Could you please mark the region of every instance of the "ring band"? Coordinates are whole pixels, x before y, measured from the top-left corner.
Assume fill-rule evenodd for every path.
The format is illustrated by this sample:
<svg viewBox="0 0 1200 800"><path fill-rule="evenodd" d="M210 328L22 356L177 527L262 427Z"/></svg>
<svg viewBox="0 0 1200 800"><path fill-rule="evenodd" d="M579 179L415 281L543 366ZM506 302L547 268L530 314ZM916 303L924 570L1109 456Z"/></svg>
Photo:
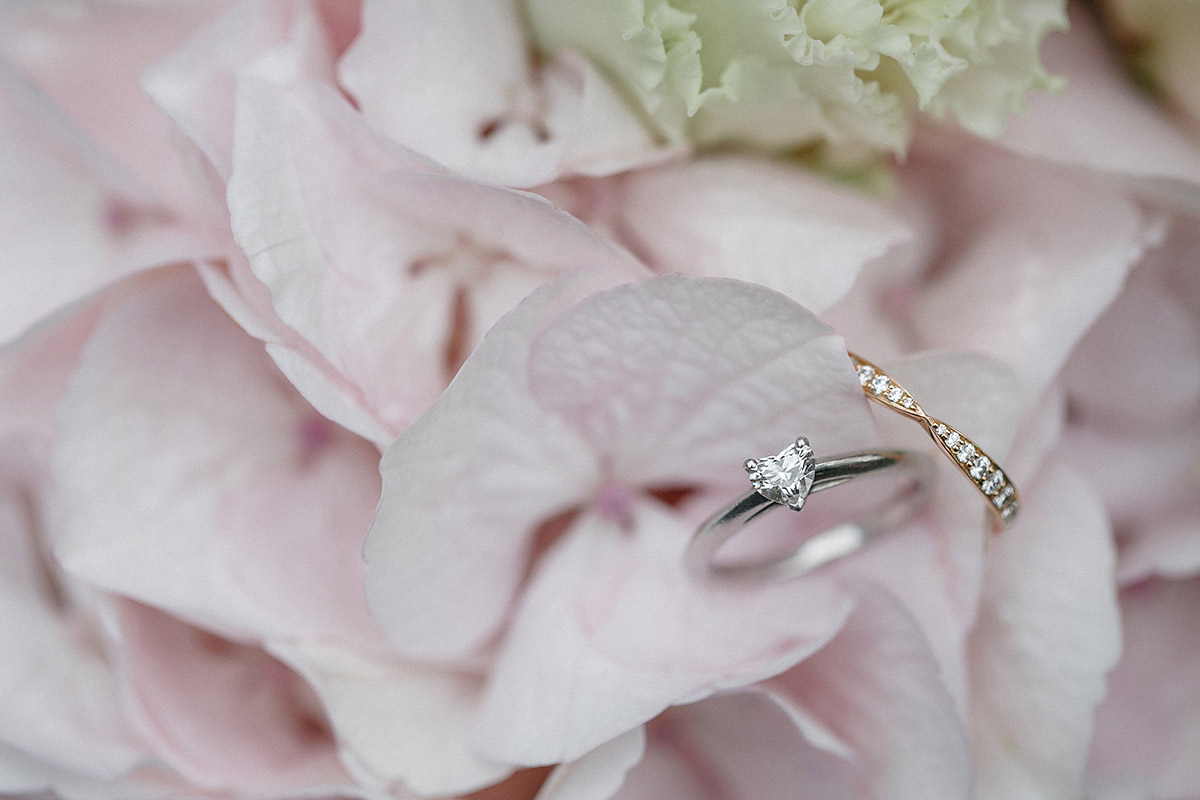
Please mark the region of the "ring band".
<svg viewBox="0 0 1200 800"><path fill-rule="evenodd" d="M908 520L924 505L934 473L933 462L926 456L905 451L868 452L839 456L817 463L807 440L802 437L776 456L745 462L754 490L713 515L702 524L692 538L685 555L686 566L697 576L754 580L794 578L859 551L882 534ZM851 522L844 523L809 537L795 550L782 556L756 561L721 563L714 560L718 550L747 524L766 512L783 505L799 510L808 494L837 486L859 477L885 470L906 473L910 481L892 501Z"/></svg>
<svg viewBox="0 0 1200 800"><path fill-rule="evenodd" d="M849 353L864 392L868 398L894 411L923 423L930 435L988 502L995 528L1000 529L1012 523L1020 507L1019 496L1014 484L996 462L971 440L950 425L926 414L907 391L874 364L853 353Z"/></svg>

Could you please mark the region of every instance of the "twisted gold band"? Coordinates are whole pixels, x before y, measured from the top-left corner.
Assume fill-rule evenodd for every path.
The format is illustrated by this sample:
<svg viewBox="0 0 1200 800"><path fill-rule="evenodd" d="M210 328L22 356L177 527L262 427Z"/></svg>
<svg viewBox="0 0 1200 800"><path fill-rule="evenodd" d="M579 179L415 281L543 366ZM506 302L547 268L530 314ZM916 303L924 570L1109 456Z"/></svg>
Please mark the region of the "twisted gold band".
<svg viewBox="0 0 1200 800"><path fill-rule="evenodd" d="M976 444L953 427L925 413L910 394L876 365L850 352L850 357L854 365L864 392L868 398L892 410L921 422L935 441L951 460L987 500L995 522L1001 527L1011 524L1019 510L1019 496L1015 487L996 462Z"/></svg>

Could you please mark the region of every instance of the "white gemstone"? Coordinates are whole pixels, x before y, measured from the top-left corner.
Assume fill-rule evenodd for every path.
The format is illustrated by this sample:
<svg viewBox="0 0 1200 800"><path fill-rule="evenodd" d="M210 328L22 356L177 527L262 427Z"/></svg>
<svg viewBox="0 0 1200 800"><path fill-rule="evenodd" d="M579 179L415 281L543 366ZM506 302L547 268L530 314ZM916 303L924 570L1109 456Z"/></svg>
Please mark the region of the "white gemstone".
<svg viewBox="0 0 1200 800"><path fill-rule="evenodd" d="M937 435L942 438L946 437L949 432L949 428L944 424L939 423L936 430Z"/></svg>
<svg viewBox="0 0 1200 800"><path fill-rule="evenodd" d="M893 385L888 392L887 396L890 401L894 403L899 401L905 392L899 386Z"/></svg>
<svg viewBox="0 0 1200 800"><path fill-rule="evenodd" d="M796 510L801 508L811 487L815 470L815 458L811 447L802 439L790 445L775 456L757 460L757 469L750 474L752 487L764 497L774 502L786 505Z"/></svg>
<svg viewBox="0 0 1200 800"><path fill-rule="evenodd" d="M990 475L984 482L982 487L985 493L990 495L999 491L1004 482L1004 476L1002 472L998 470Z"/></svg>
<svg viewBox="0 0 1200 800"><path fill-rule="evenodd" d="M960 434L955 431L950 431L945 440L946 446L951 449L957 446L961 440Z"/></svg>
<svg viewBox="0 0 1200 800"><path fill-rule="evenodd" d="M991 467L990 459L985 455L979 455L970 471L970 476L976 480L982 480L989 471Z"/></svg>
<svg viewBox="0 0 1200 800"><path fill-rule="evenodd" d="M868 365L863 365L858 368L857 373L861 385L866 386L875 374L875 369Z"/></svg>
<svg viewBox="0 0 1200 800"><path fill-rule="evenodd" d="M997 508L1001 507L1014 495L1014 490L1011 484L1004 488L1004 490L995 496L992 501Z"/></svg>
<svg viewBox="0 0 1200 800"><path fill-rule="evenodd" d="M967 463L976 456L976 449L972 443L966 442L959 451L957 456L960 463Z"/></svg>
<svg viewBox="0 0 1200 800"><path fill-rule="evenodd" d="M1018 503L1014 501L1003 508L1000 513L1003 519L1007 521L1013 516L1015 515L1018 509Z"/></svg>
<svg viewBox="0 0 1200 800"><path fill-rule="evenodd" d="M905 408L912 408L915 404L915 402L911 396L905 395L901 403Z"/></svg>
<svg viewBox="0 0 1200 800"><path fill-rule="evenodd" d="M878 375L871 380L870 385L870 390L876 394L884 392L888 387L890 380L886 375Z"/></svg>

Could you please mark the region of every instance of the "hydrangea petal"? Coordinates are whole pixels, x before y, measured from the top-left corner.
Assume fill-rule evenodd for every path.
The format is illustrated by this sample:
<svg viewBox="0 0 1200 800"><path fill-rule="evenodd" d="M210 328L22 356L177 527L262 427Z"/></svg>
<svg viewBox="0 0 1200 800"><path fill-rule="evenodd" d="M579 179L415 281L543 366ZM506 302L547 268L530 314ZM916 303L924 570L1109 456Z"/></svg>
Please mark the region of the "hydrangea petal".
<svg viewBox="0 0 1200 800"><path fill-rule="evenodd" d="M539 791L538 800L606 800L618 796L618 790L628 791L627 773L643 758L646 748L646 733L640 726L613 739L576 760L557 766Z"/></svg>
<svg viewBox="0 0 1200 800"><path fill-rule="evenodd" d="M570 273L535 293L499 322L477 347L440 400L389 447L380 463L385 487L366 545L368 596L372 611L401 652L428 657L462 656L486 641L504 621L538 523L579 501L595 482L598 466L585 441L558 419L531 403L524 373L530 339L559 313L589 293L625 280L625 274L601 270Z"/></svg>
<svg viewBox="0 0 1200 800"><path fill-rule="evenodd" d="M993 355L1018 369L1030 397L1039 396L1085 332L1116 297L1131 267L1163 236L1161 220L1142 211L1126 193L1100 179L995 151L981 144L946 139L936 154L926 147L913 160L909 179L928 184L944 219L942 263L912 307L913 320L926 345L969 349Z"/></svg>
<svg viewBox="0 0 1200 800"><path fill-rule="evenodd" d="M363 33L339 64L339 75L368 119L395 140L469 177L503 185L532 186L551 181L565 171L616 171L656 157L656 143L597 70L579 57L552 60L535 69L528 55L515 0L480 5L442 0L400 3L367 1L364 10Z"/></svg>
<svg viewBox="0 0 1200 800"><path fill-rule="evenodd" d="M208 300L198 282L184 271L158 273L105 318L88 343L61 407L55 469L63 511L56 530L56 554L74 575L234 636L324 634L368 642L378 639L358 590L363 580L359 551L373 505L375 449L348 434L335 432L285 384L256 341L247 337ZM287 517L264 513L264 507L283 498L294 506Z"/></svg>
<svg viewBox="0 0 1200 800"><path fill-rule="evenodd" d="M256 274L270 289L274 310L361 392L368 409L393 435L400 432L441 392L454 370L458 298L470 308L494 308L489 295L497 291L511 299L508 283L527 288L531 274L544 281L571 267L625 266L633 275L638 269L627 256L540 198L432 172L424 159L376 136L342 98L327 88L303 83L291 89L247 79L241 85L240 126L229 193L233 229ZM473 338L493 321L473 317ZM476 342L468 337L459 348L467 352ZM491 279L476 287L475 280L490 275Z"/></svg>
<svg viewBox="0 0 1200 800"><path fill-rule="evenodd" d="M469 673L429 668L309 640L301 642L282 642L272 645L272 651L304 675L316 691L327 714L348 770L360 784L380 793L409 790L423 796L457 795L503 779L511 770L510 766L483 760L468 749L469 729L481 694L482 679Z"/></svg>
<svg viewBox="0 0 1200 800"><path fill-rule="evenodd" d="M696 521L683 521L648 501L634 505L633 518L624 525L586 513L541 559L525 592L490 677L476 729L476 742L481 752L519 764L551 763L576 758L607 740L654 717L669 705L704 695L723 687L741 686L780 671L822 646L838 629L850 610L851 599L829 575L765 586L733 587L697 581L684 570L682 553Z"/></svg>
<svg viewBox="0 0 1200 800"><path fill-rule="evenodd" d="M1193 628L1200 609L1200 582L1194 579L1182 581L1152 580L1129 588L1120 593L1124 644L1121 660L1108 677L1108 695L1096 710L1095 734L1089 760L1089 778L1098 798L1109 796L1099 790L1106 785L1130 791L1133 787L1150 797L1188 797L1200 793L1200 767L1194 757L1200 738L1200 694L1194 677L1200 669L1200 652Z"/></svg>
<svg viewBox="0 0 1200 800"><path fill-rule="evenodd" d="M846 755L807 740L788 713L762 692L749 690L709 698L693 704L670 708L647 726L646 757L630 771L624 786L613 797L617 800L638 800L651 797L672 800L719 797L734 800L801 795L812 800L830 800L854 796L854 765Z"/></svg>
<svg viewBox="0 0 1200 800"><path fill-rule="evenodd" d="M968 656L973 695L969 709L979 797L986 799L1038 794L1080 796L1094 708L1105 693L1104 676L1116 661L1120 648L1119 620L1113 577L1113 547L1098 495L1069 468L1052 464L1037 483L1024 489L1022 514L1016 525L992 541L979 619L969 641Z"/></svg>
<svg viewBox="0 0 1200 800"><path fill-rule="evenodd" d="M999 141L1005 146L1034 157L1139 179L1139 185L1162 197L1180 200L1193 210L1200 201L1196 186L1200 184L1200 152L1187 132L1172 123L1157 105L1134 85L1116 63L1097 23L1079 7L1073 9L1069 33L1047 36L1043 55L1049 69L1067 77L1067 88L1060 94L1031 97L1029 115L1014 119Z"/></svg>
<svg viewBox="0 0 1200 800"><path fill-rule="evenodd" d="M854 612L840 632L814 655L767 683L768 690L783 702L816 719L850 748L856 767L857 792L862 796L896 798L959 798L970 795L972 772L965 726L940 676L938 665L914 620L901 610L890 595L876 586L862 585Z"/></svg>
<svg viewBox="0 0 1200 800"><path fill-rule="evenodd" d="M741 158L710 158L679 166L640 171L627 177L620 188L618 230L655 271L738 278L770 287L819 313L841 298L852 285L861 267L913 236L911 230L884 204L799 170L768 161Z"/></svg>
<svg viewBox="0 0 1200 800"><path fill-rule="evenodd" d="M208 250L182 230L164 207L136 185L129 175L43 94L0 61L0 181L6 188L0 195L0 239L4 240L6 269L0 299L0 342L9 340L46 315L140 269L200 255Z"/></svg>
<svg viewBox="0 0 1200 800"><path fill-rule="evenodd" d="M570 421L610 461L613 473L626 482L641 484L733 482L744 459L757 452L774 452L796 436L807 436L820 454L851 450L873 445L873 433L856 376L847 367L844 343L811 314L779 294L738 281L663 276L635 286L615 289L583 302L544 331L533 344L529 361L530 389L538 404Z"/></svg>
<svg viewBox="0 0 1200 800"><path fill-rule="evenodd" d="M125 601L120 608L124 689L134 708L141 735L155 747L156 753L193 782L215 788L234 786L246 792L319 797L350 789L350 782L337 761L334 744L320 712L300 678L259 648L225 641L144 606Z"/></svg>

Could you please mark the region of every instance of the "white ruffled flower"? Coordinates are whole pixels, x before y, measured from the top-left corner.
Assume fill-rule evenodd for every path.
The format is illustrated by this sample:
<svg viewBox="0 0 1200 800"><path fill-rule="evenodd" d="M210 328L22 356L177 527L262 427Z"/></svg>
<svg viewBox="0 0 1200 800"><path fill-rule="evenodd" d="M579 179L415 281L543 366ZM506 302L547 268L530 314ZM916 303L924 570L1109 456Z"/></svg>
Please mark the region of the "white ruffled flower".
<svg viewBox="0 0 1200 800"><path fill-rule="evenodd" d="M950 111L969 130L988 137L999 133L1011 111L1020 109L1029 90L1053 88L1055 83L1042 68L1037 50L1046 32L1067 26L1064 0L665 0L524 0L538 46L546 53L573 48L594 60L630 94L664 138L710 144L734 141L769 148L793 148L823 142L838 146L855 145L904 152L917 108L940 117Z"/></svg>

